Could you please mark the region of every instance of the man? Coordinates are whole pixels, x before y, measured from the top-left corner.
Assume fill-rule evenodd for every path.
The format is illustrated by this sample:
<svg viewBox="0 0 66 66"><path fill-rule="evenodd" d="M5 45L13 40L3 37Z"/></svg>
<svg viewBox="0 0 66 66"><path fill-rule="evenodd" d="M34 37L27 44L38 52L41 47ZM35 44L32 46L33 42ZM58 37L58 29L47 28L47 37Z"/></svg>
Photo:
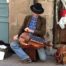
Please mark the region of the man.
<svg viewBox="0 0 66 66"><path fill-rule="evenodd" d="M39 36L39 40L42 39L40 40L45 40L43 38L45 34L46 30L46 22L45 18L44 18L40 16L38 16L44 12L44 9L43 9L41 4L39 3L35 3L35 4L30 6L31 12L32 10L32 15L28 16L27 15L24 21L24 23L19 32L18 35L17 34L14 38L14 40L10 45L11 47L14 51L22 60L23 61L31 62L31 61L30 57L26 54L20 46L19 43L18 39L22 33L28 31L31 35L33 38L37 39ZM38 53L40 60L45 61L46 59L46 55L44 49L45 48L41 48L37 50L38 52Z"/></svg>

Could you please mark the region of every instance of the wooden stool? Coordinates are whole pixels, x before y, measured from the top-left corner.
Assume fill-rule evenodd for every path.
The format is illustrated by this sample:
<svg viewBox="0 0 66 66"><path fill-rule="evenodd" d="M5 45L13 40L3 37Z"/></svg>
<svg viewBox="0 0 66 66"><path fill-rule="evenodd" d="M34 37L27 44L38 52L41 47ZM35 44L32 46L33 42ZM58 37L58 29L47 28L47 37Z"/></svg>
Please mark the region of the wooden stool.
<svg viewBox="0 0 66 66"><path fill-rule="evenodd" d="M34 48L24 48L25 52L30 56L31 60L35 62L36 60L37 62L37 58L36 49Z"/></svg>

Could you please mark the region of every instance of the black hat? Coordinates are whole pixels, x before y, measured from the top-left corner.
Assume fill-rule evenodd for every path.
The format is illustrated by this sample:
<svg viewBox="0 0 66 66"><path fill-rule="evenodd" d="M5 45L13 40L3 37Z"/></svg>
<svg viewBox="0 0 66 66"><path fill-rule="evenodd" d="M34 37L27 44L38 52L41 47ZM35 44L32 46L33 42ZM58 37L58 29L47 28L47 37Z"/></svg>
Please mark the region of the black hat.
<svg viewBox="0 0 66 66"><path fill-rule="evenodd" d="M41 4L39 3L35 3L35 4L30 6L30 7L32 11L33 12L37 14L40 14L44 12L44 9L43 9Z"/></svg>

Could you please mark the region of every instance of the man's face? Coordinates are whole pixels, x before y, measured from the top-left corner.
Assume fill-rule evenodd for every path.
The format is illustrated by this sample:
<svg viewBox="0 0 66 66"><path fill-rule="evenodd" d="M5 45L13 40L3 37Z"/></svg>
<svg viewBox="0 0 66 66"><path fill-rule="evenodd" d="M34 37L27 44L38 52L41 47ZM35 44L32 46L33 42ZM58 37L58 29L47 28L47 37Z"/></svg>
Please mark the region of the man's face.
<svg viewBox="0 0 66 66"><path fill-rule="evenodd" d="M36 17L40 16L38 15L40 14L37 14L33 12L32 11L32 15Z"/></svg>

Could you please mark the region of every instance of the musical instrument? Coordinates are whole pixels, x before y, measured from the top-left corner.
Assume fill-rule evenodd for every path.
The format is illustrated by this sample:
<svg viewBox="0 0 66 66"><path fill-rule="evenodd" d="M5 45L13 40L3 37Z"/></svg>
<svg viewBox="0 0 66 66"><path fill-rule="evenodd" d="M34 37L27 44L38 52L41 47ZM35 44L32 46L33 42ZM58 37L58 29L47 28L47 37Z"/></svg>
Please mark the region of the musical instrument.
<svg viewBox="0 0 66 66"><path fill-rule="evenodd" d="M32 61L36 61L37 59L36 49L43 48L46 46L52 46L49 44L45 44L47 43L42 42L32 39L31 38L29 34L30 33L24 32L24 34L23 32L19 38L19 41L20 45L30 57L32 60ZM50 43L49 41L48 43Z"/></svg>

